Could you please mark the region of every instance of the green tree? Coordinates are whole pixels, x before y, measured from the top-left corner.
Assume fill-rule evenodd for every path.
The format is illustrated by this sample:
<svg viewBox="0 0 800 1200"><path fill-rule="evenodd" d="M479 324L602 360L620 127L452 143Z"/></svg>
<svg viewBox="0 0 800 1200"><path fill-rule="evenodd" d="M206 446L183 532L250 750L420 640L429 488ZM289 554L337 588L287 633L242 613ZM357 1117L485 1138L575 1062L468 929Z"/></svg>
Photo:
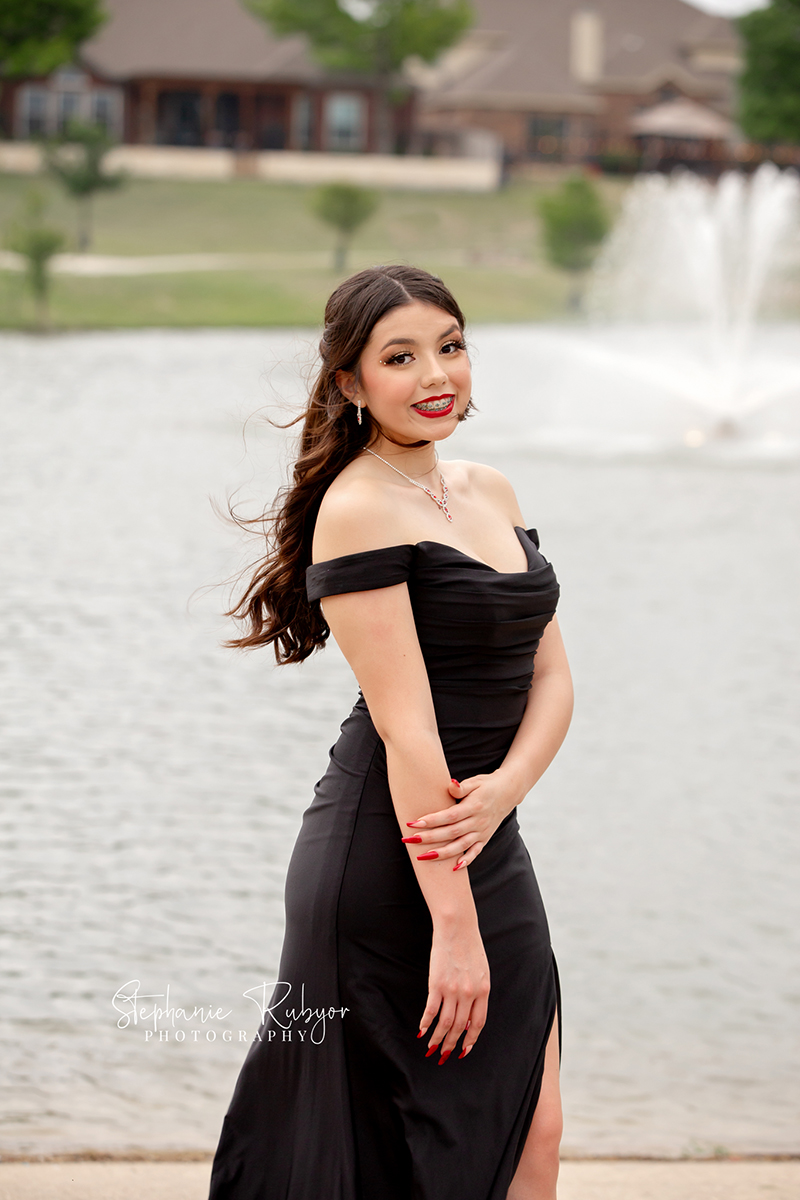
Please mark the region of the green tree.
<svg viewBox="0 0 800 1200"><path fill-rule="evenodd" d="M740 18L738 23L745 45L745 66L739 81L739 121L746 135L756 141L771 142L800 142L800 0L774 0L768 8L752 12Z"/></svg>
<svg viewBox="0 0 800 1200"><path fill-rule="evenodd" d="M47 226L44 222L45 202L41 192L31 189L26 196L22 217L17 219L8 231L5 241L8 248L22 256L25 260L27 281L34 300L36 323L40 330L46 330L50 324L49 317L50 261L64 246L66 239L63 231Z"/></svg>
<svg viewBox="0 0 800 1200"><path fill-rule="evenodd" d="M123 172L108 173L104 168L103 159L114 143L102 126L71 121L62 138L45 143L45 157L48 169L76 201L78 217L77 245L80 251L85 251L92 242L92 203L95 192L118 188L126 178Z"/></svg>
<svg viewBox="0 0 800 1200"><path fill-rule="evenodd" d="M431 63L467 30L474 18L469 0L244 0L250 9L268 22L277 35L305 34L318 60L328 68L360 72L370 76L376 88L378 139L379 150L391 150L389 100L395 74L406 60L413 55Z"/></svg>
<svg viewBox="0 0 800 1200"><path fill-rule="evenodd" d="M0 7L0 76L46 75L60 65L71 60L77 45L91 36L105 19L101 0L2 0Z"/></svg>
<svg viewBox="0 0 800 1200"><path fill-rule="evenodd" d="M583 278L610 226L609 216L596 188L584 174L575 174L566 179L558 190L538 197L536 204L542 223L544 247L548 260L554 265L571 273L574 278L569 302L572 308L580 308Z"/></svg>
<svg viewBox="0 0 800 1200"><path fill-rule="evenodd" d="M334 182L317 188L312 197L312 211L323 221L333 226L338 232L334 255L333 269L341 274L346 268L347 253L353 234L376 210L379 204L377 193L346 182Z"/></svg>

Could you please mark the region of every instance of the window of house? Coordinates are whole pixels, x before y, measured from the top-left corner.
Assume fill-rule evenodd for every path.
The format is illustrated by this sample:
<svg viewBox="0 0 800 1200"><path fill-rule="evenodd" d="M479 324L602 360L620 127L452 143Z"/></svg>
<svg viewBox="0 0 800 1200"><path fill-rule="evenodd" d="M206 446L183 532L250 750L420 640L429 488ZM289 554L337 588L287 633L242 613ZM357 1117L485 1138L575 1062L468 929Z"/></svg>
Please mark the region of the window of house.
<svg viewBox="0 0 800 1200"><path fill-rule="evenodd" d="M90 104L89 108L90 120L104 128L110 137L118 139L123 138L124 94L121 88L97 88L90 93Z"/></svg>
<svg viewBox="0 0 800 1200"><path fill-rule="evenodd" d="M547 159L558 161L563 157L565 139L567 135L567 122L564 117L542 116L536 115L529 118L528 129L528 156L535 159Z"/></svg>
<svg viewBox="0 0 800 1200"><path fill-rule="evenodd" d="M365 104L364 97L357 93L341 93L329 93L325 98L325 149L333 151L359 151L364 148L365 138Z"/></svg>
<svg viewBox="0 0 800 1200"><path fill-rule="evenodd" d="M56 127L59 134L65 133L69 123L80 119L84 116L81 110L83 96L79 91L56 92Z"/></svg>
<svg viewBox="0 0 800 1200"><path fill-rule="evenodd" d="M92 97L92 110L91 115L94 123L103 127L107 133L112 133L114 125L114 114L113 97L107 91L96 91Z"/></svg>
<svg viewBox="0 0 800 1200"><path fill-rule="evenodd" d="M49 86L29 85L20 88L17 94L15 110L15 137L28 138L64 133L70 120L93 122L101 125L114 137L122 137L123 96L122 89L109 87L92 88L91 82L82 71L61 69L51 76Z"/></svg>
<svg viewBox="0 0 800 1200"><path fill-rule="evenodd" d="M197 146L203 143L201 116L201 97L199 91L186 91L170 90L159 92L157 103L157 130L156 141L160 144Z"/></svg>
<svg viewBox="0 0 800 1200"><path fill-rule="evenodd" d="M215 105L215 117L214 128L220 144L230 148L236 144L236 137L240 127L240 99L238 93L222 92L217 95Z"/></svg>
<svg viewBox="0 0 800 1200"><path fill-rule="evenodd" d="M264 150L281 150L286 148L287 138L288 99L285 93L274 92L265 94L259 97L257 108L258 136L258 143Z"/></svg>
<svg viewBox="0 0 800 1200"><path fill-rule="evenodd" d="M17 95L17 118L16 122L17 134L20 138L33 138L45 135L48 131L48 92L43 88L32 86L27 86L20 89Z"/></svg>

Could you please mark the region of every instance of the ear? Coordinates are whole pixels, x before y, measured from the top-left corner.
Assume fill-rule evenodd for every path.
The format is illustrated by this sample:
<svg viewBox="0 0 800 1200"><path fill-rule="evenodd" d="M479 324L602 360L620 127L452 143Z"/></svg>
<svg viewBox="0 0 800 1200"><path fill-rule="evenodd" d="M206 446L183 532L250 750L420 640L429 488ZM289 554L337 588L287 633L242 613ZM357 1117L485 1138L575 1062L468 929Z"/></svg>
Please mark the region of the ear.
<svg viewBox="0 0 800 1200"><path fill-rule="evenodd" d="M335 381L340 391L351 401L355 400L357 389L353 372L338 370L335 375Z"/></svg>

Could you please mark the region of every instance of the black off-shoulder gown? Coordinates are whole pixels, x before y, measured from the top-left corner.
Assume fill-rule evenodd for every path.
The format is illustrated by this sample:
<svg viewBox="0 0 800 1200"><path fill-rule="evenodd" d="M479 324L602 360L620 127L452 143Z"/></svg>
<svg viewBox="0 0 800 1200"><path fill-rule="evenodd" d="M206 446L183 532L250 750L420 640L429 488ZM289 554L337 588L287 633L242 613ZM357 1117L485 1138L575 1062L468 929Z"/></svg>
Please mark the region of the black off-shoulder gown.
<svg viewBox="0 0 800 1200"><path fill-rule="evenodd" d="M343 725L294 847L285 888L286 926L279 975L265 1018L247 1054L224 1122L212 1169L210 1200L505 1200L538 1100L548 1035L560 1009L557 975L545 912L534 873L513 809L468 870L491 976L487 1023L470 1055L438 1065L438 1054L425 1057L429 1036L416 1038L427 997L432 921L406 850L389 791L385 752L362 695ZM524 714L538 642L557 605L559 587L552 567L539 551L537 532L516 529L528 558L528 571L504 574L448 545L427 541L344 556L307 569L308 599L407 582L449 771L459 780L500 766Z"/></svg>

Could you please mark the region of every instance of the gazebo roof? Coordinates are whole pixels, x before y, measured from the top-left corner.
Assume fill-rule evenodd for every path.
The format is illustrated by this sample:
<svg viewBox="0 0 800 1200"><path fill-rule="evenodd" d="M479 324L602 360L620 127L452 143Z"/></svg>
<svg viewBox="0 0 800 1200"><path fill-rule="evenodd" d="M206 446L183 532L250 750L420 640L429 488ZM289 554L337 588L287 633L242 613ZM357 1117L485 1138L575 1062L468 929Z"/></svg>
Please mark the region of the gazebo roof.
<svg viewBox="0 0 800 1200"><path fill-rule="evenodd" d="M638 136L657 136L688 139L711 139L728 140L735 136L736 130L732 122L715 110L684 97L677 97L647 109L633 116L630 121L631 132Z"/></svg>

